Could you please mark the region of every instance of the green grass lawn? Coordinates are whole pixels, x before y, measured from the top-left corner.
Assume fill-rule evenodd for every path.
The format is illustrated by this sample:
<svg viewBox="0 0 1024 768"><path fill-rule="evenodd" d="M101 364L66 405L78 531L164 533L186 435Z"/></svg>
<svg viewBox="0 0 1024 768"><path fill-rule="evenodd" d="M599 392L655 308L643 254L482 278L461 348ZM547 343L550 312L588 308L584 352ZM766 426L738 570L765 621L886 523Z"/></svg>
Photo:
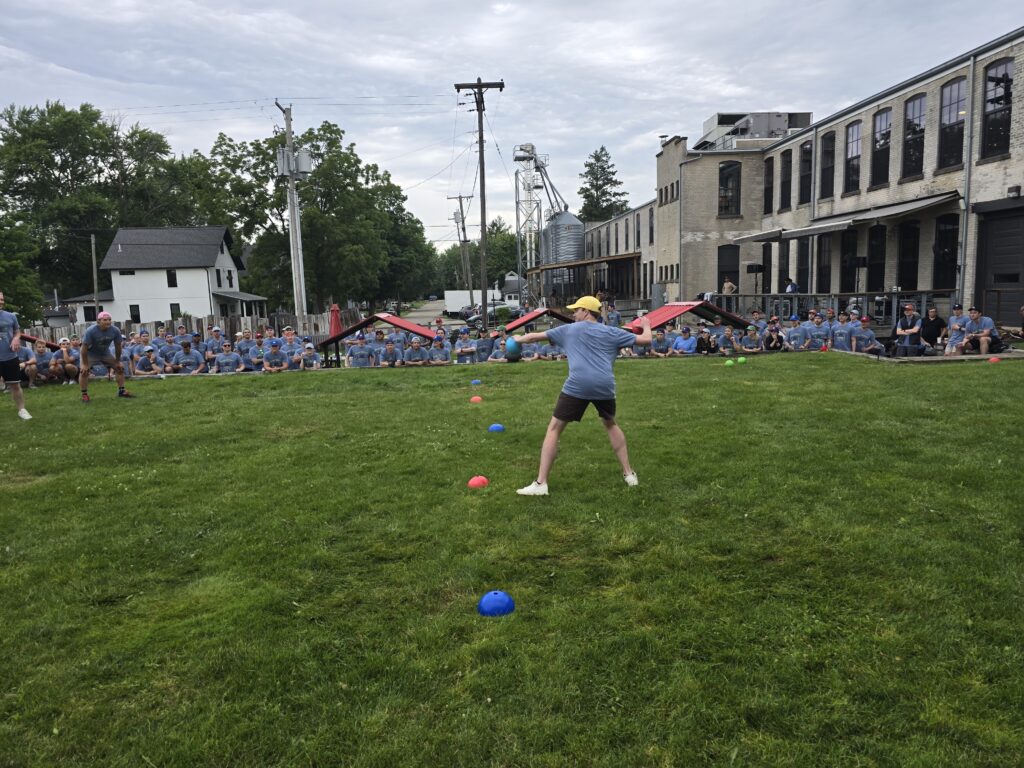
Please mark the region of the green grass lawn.
<svg viewBox="0 0 1024 768"><path fill-rule="evenodd" d="M1021 461L1024 450L1020 364L886 365L836 354L770 357L730 368L711 360L625 361L617 366L620 417L642 485L627 489L595 414L566 430L547 498L519 498L513 491L534 478L540 442L566 367L552 363L409 371L357 371L138 383L135 401L118 401L111 385L94 385L92 405L80 406L72 386L28 392L31 422L19 422L7 395L0 405L0 766L895 766L1018 766L1024 754L1024 650ZM490 589L506 589L518 603L511 616L483 619L474 607ZM476 473L491 478L485 491L465 488Z"/></svg>

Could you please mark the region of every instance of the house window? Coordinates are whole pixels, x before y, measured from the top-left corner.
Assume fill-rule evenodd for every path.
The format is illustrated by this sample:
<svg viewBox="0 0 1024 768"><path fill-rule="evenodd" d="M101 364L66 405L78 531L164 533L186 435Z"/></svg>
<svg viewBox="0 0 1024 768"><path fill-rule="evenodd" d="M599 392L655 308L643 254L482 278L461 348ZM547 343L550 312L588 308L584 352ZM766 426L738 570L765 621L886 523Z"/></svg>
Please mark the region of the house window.
<svg viewBox="0 0 1024 768"><path fill-rule="evenodd" d="M168 269L166 272L167 283L167 287L178 287L177 277L176 270L172 269Z"/></svg>
<svg viewBox="0 0 1024 768"><path fill-rule="evenodd" d="M872 186L889 183L889 170L891 135L891 109L886 109L875 114L873 120L873 135L871 165L871 177L870 182Z"/></svg>
<svg viewBox="0 0 1024 768"><path fill-rule="evenodd" d="M593 258L593 233L588 233L586 237L585 254L587 258Z"/></svg>
<svg viewBox="0 0 1024 768"><path fill-rule="evenodd" d="M215 269L216 284L218 288L222 288L222 275L220 269Z"/></svg>
<svg viewBox="0 0 1024 768"><path fill-rule="evenodd" d="M835 133L831 132L824 135L821 142L821 170L819 199L824 199L831 198L834 194L835 152Z"/></svg>
<svg viewBox="0 0 1024 768"><path fill-rule="evenodd" d="M885 225L877 225L871 227L868 232L867 274L866 285L866 291L884 291L884 285L886 253L886 238L887 234Z"/></svg>
<svg viewBox="0 0 1024 768"><path fill-rule="evenodd" d="M831 250L832 238L831 234L818 235L817 242L817 269L815 291L825 293L831 292Z"/></svg>
<svg viewBox="0 0 1024 768"><path fill-rule="evenodd" d="M741 163L733 161L719 163L719 200L718 211L719 215L740 215Z"/></svg>
<svg viewBox="0 0 1024 768"><path fill-rule="evenodd" d="M615 253L619 253L619 225L617 221L614 226L614 231Z"/></svg>
<svg viewBox="0 0 1024 768"><path fill-rule="evenodd" d="M597 258L601 258L602 254L602 240L600 231L596 231L597 254Z"/></svg>
<svg viewBox="0 0 1024 768"><path fill-rule="evenodd" d="M654 225L654 210L652 207L649 211L649 220L648 224L649 232L649 245L654 245L654 234L655 230Z"/></svg>
<svg viewBox="0 0 1024 768"><path fill-rule="evenodd" d="M982 129L981 158L1009 153L1012 100L1012 88L1014 72L1014 60L1008 59L990 65L985 71L985 102Z"/></svg>
<svg viewBox="0 0 1024 768"><path fill-rule="evenodd" d="M857 290L858 238L857 231L853 229L847 229L842 232L841 241L840 270L840 292L849 293Z"/></svg>
<svg viewBox="0 0 1024 768"><path fill-rule="evenodd" d="M119 276L134 276L135 274L135 270L119 270L118 272Z"/></svg>
<svg viewBox="0 0 1024 768"><path fill-rule="evenodd" d="M767 215L772 213L774 209L773 193L774 187L774 158L767 158L764 162L763 201L763 213Z"/></svg>
<svg viewBox="0 0 1024 768"><path fill-rule="evenodd" d="M638 212L635 216L635 228L634 228L636 240L636 244L637 250L640 250L641 244L641 220L640 215Z"/></svg>
<svg viewBox="0 0 1024 768"><path fill-rule="evenodd" d="M861 134L861 121L856 121L846 127L846 146L844 176L844 193L855 192L859 191L860 185Z"/></svg>
<svg viewBox="0 0 1024 768"><path fill-rule="evenodd" d="M233 281L233 273L231 269L227 269L227 280L229 288L234 288Z"/></svg>
<svg viewBox="0 0 1024 768"><path fill-rule="evenodd" d="M629 251L630 245L630 226L628 216L624 221L624 246L626 251Z"/></svg>
<svg viewBox="0 0 1024 768"><path fill-rule="evenodd" d="M606 226L604 231L605 235L605 251L607 255L611 255L611 232L610 227Z"/></svg>
<svg viewBox="0 0 1024 768"><path fill-rule="evenodd" d="M762 291L765 293L771 293L772 255L772 245L770 242L762 243L762 260L763 274Z"/></svg>
<svg viewBox="0 0 1024 768"><path fill-rule="evenodd" d="M799 149L799 181L798 204L802 204L809 203L811 199L812 163L813 148L811 141L802 143Z"/></svg>
<svg viewBox="0 0 1024 768"><path fill-rule="evenodd" d="M136 304L130 304L129 307L130 318L133 323L140 323L141 321L140 306Z"/></svg>
<svg viewBox="0 0 1024 768"><path fill-rule="evenodd" d="M934 247L933 277L932 284L933 290L948 289L956 289L957 279L957 262L959 243L959 230L960 218L959 214L948 214L937 217Z"/></svg>
<svg viewBox="0 0 1024 768"><path fill-rule="evenodd" d="M926 96L922 94L908 99L905 103L903 150L901 176L905 178L918 175L923 172L924 152Z"/></svg>
<svg viewBox="0 0 1024 768"><path fill-rule="evenodd" d="M786 150L780 154L780 204L779 211L789 210L791 206L792 154L792 150Z"/></svg>
<svg viewBox="0 0 1024 768"><path fill-rule="evenodd" d="M916 291L918 287L918 272L920 229L917 221L907 221L899 224L897 276L896 283L905 291Z"/></svg>
<svg viewBox="0 0 1024 768"><path fill-rule="evenodd" d="M83 317L86 322L92 322L96 321L97 313L97 309L95 305L83 305ZM102 307L100 307L100 311L102 311Z"/></svg>
<svg viewBox="0 0 1024 768"><path fill-rule="evenodd" d="M796 282L800 287L802 291L810 292L810 237L802 237L797 239L797 251Z"/></svg>
<svg viewBox="0 0 1024 768"><path fill-rule="evenodd" d="M170 315L172 320L176 319L181 316L180 304L176 303L170 303Z"/></svg>
<svg viewBox="0 0 1024 768"><path fill-rule="evenodd" d="M779 242L779 257L777 287L777 292L781 293L785 291L785 282L789 275L789 251L790 241L784 240Z"/></svg>
<svg viewBox="0 0 1024 768"><path fill-rule="evenodd" d="M963 156L964 122L966 110L965 78L959 78L944 85L941 90L938 168L945 168L962 164Z"/></svg>

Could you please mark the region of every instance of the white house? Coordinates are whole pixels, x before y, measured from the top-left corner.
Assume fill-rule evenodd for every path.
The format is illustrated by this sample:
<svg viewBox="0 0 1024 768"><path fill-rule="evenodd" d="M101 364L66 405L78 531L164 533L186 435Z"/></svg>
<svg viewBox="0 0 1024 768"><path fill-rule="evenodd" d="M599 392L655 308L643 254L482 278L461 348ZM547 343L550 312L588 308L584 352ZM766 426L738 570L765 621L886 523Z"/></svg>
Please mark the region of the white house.
<svg viewBox="0 0 1024 768"><path fill-rule="evenodd" d="M117 321L144 322L173 320L184 314L195 316L265 315L265 297L239 291L238 276L244 267L241 257L231 254L232 236L226 226L198 227L123 228L118 231L100 267L111 272L112 291L103 293L100 299L101 311L109 311ZM66 301L76 308L79 320L89 321L96 318L91 294Z"/></svg>

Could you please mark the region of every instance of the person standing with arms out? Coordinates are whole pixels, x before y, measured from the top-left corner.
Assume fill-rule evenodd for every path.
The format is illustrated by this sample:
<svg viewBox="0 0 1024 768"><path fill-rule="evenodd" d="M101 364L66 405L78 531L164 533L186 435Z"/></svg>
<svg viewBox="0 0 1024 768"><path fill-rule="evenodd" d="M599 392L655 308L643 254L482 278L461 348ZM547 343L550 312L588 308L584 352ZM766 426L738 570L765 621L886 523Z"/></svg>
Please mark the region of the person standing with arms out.
<svg viewBox="0 0 1024 768"><path fill-rule="evenodd" d="M89 328L84 336L80 354L81 360L79 379L82 403L87 404L91 401L88 392L89 370L94 363L102 363L115 371L118 388L118 397L129 398L135 397L125 389L125 375L121 356L123 337L120 329L112 324L112 316L107 312L101 312L97 317L97 323ZM114 347L112 355L111 348L112 343Z"/></svg>
<svg viewBox="0 0 1024 768"><path fill-rule="evenodd" d="M31 416L25 407L24 394L21 387L21 373L19 357L19 350L21 349L20 326L16 315L4 310L5 303L4 294L0 290L0 376L4 381L11 394L20 418L24 420L31 420Z"/></svg>
<svg viewBox="0 0 1024 768"><path fill-rule="evenodd" d="M621 465L624 480L628 486L638 486L638 478L629 461L625 435L615 420L616 407L613 365L620 349L638 344L650 345L652 341L650 321L645 317L640 318L642 333L637 335L627 330L599 323L602 307L601 303L595 296L584 296L566 308L573 311L573 323L541 332L514 337L519 344L547 341L562 348L568 357L569 375L561 391L543 441L537 480L516 492L521 495L534 496L548 495L548 476L557 455L560 436L570 421L580 421L589 404L594 405L607 431L612 448Z"/></svg>

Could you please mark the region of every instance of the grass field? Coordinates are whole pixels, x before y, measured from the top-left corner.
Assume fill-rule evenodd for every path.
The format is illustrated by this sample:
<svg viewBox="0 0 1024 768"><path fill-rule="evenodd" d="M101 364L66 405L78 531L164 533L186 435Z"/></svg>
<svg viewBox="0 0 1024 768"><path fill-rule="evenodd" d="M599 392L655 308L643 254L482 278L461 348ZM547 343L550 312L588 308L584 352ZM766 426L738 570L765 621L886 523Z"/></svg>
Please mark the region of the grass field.
<svg viewBox="0 0 1024 768"><path fill-rule="evenodd" d="M618 367L620 417L642 485L627 489L594 413L566 430L548 499L518 498L513 490L533 479L541 437L565 371L563 363L412 371L329 371L318 374L140 383L135 401L117 401L111 385L96 385L86 408L69 386L28 392L31 422L19 422L6 395L0 401L0 766L999 766L1020 765L1024 754L1024 650L1021 461L1024 449L1020 396L1024 367L1018 363L890 366L837 354L771 357L728 369L719 361L624 361ZM517 601L517 612L499 619L477 616L476 600L490 589L506 589ZM483 492L464 487L475 473L492 480ZM504 435L486 432L492 421L507 425Z"/></svg>

